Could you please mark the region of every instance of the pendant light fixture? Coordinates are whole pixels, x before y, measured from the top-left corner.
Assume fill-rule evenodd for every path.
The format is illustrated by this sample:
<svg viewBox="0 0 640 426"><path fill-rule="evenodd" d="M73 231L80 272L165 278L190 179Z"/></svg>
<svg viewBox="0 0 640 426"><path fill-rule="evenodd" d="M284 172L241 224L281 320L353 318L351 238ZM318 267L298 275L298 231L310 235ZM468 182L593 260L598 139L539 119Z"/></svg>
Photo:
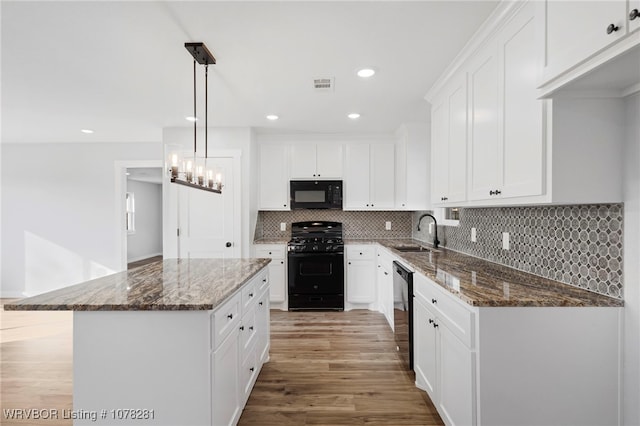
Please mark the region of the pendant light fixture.
<svg viewBox="0 0 640 426"><path fill-rule="evenodd" d="M208 151L208 64L216 64L215 58L202 42L187 42L184 46L194 58L193 65L193 127L194 131L193 150L193 160L182 161L182 168L179 167L179 160L177 154L172 154L171 158L170 177L171 182L186 186L220 194L222 191L222 178L220 172L214 175L214 171L206 167ZM196 76L197 64L204 65L205 71L205 122L204 126L205 134L204 157L203 164L199 165L196 157L197 147L197 132L196 97L197 93L196 84Z"/></svg>

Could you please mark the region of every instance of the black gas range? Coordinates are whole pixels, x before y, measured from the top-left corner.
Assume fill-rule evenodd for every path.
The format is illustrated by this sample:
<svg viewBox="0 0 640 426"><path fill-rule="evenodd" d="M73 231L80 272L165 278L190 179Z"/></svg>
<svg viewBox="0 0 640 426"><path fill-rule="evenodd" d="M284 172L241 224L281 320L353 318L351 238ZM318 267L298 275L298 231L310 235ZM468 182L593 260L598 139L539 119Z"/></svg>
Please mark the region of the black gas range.
<svg viewBox="0 0 640 426"><path fill-rule="evenodd" d="M288 278L289 310L344 310L344 249L342 224L338 222L318 221L292 222L291 239L288 245Z"/></svg>

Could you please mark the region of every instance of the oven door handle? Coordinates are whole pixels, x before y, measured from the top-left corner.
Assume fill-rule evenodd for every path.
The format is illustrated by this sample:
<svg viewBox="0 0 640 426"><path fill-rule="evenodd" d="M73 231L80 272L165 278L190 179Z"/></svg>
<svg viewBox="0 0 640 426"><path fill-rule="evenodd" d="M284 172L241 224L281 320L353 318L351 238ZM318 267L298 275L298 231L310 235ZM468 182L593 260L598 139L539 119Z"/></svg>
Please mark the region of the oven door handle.
<svg viewBox="0 0 640 426"><path fill-rule="evenodd" d="M297 258L302 257L334 257L343 256L345 252L337 252L307 253L297 253L291 252L287 254L289 257L293 257Z"/></svg>

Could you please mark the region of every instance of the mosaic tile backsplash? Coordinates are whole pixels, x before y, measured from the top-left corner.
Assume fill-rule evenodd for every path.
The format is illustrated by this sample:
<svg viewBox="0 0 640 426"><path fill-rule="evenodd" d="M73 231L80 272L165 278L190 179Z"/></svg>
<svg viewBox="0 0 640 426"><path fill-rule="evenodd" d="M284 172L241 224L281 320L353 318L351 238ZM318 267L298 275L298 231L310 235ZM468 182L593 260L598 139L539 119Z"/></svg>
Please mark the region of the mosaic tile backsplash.
<svg viewBox="0 0 640 426"><path fill-rule="evenodd" d="M601 205L520 207L488 208L461 208L459 226L438 226L438 237L442 246L464 253L616 298L623 299L623 240L623 206L619 204ZM421 232L416 230L418 219L423 212L414 212L412 216L412 237L429 243L434 239L428 232L429 218L424 218ZM510 250L502 250L502 232L509 232ZM471 227L476 227L477 242L470 242Z"/></svg>
<svg viewBox="0 0 640 426"><path fill-rule="evenodd" d="M344 238L349 239L411 238L412 212L399 212L395 211L383 212L350 211L330 210L294 210L292 211L260 211L258 215L255 238L290 238L292 222L320 220L342 222ZM391 230L385 230L385 221L391 221ZM286 231L280 231L280 225L283 222L287 224Z"/></svg>

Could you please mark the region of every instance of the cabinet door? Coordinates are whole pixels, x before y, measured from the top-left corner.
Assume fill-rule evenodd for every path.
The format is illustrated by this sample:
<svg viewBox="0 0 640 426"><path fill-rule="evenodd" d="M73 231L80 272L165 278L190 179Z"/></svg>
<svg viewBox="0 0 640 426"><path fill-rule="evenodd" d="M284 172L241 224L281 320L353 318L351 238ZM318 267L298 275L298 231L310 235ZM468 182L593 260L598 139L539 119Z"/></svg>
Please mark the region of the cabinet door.
<svg viewBox="0 0 640 426"><path fill-rule="evenodd" d="M343 195L344 209L350 209L354 210L361 209L369 209L369 199L370 195L369 178L369 145L365 144L353 144L346 147L345 181L343 185L345 190Z"/></svg>
<svg viewBox="0 0 640 426"><path fill-rule="evenodd" d="M469 104L469 199L474 200L490 199L495 190L499 188L499 167L498 106L498 62L496 44L494 40L479 52L471 64L469 71L469 89L470 93Z"/></svg>
<svg viewBox="0 0 640 426"><path fill-rule="evenodd" d="M287 281L285 260L283 259L274 258L268 265L270 286L270 302L284 302L286 297Z"/></svg>
<svg viewBox="0 0 640 426"><path fill-rule="evenodd" d="M240 403L239 360L238 335L239 331L236 327L233 332L229 335L212 355L212 366L211 370L213 374L212 381L213 425L231 425L235 423L239 417L241 408Z"/></svg>
<svg viewBox="0 0 640 426"><path fill-rule="evenodd" d="M260 209L265 210L289 210L289 197L288 156L288 147L280 145L260 145Z"/></svg>
<svg viewBox="0 0 640 426"><path fill-rule="evenodd" d="M536 76L532 70L538 69L537 39L534 4L527 4L501 32L498 39L500 71L500 84L499 97L502 102L500 110L502 126L501 138L502 142L500 163L502 164L500 182L501 198L540 195L543 191L544 150L543 121L543 101L537 99Z"/></svg>
<svg viewBox="0 0 640 426"><path fill-rule="evenodd" d="M438 405L445 424L456 425L470 425L475 424L475 393L474 388L475 366L475 354L469 349L444 325L440 322L437 329L440 336L439 345L439 370L440 374L439 381L440 388Z"/></svg>
<svg viewBox="0 0 640 426"><path fill-rule="evenodd" d="M291 170L291 179L301 179L317 177L316 168L316 146L307 144L295 144L291 146L291 160L290 164Z"/></svg>
<svg viewBox="0 0 640 426"><path fill-rule="evenodd" d="M268 292L264 292L260 297L256 307L255 322L257 329L257 352L259 363L263 363L267 361L269 357L270 339L270 319L269 308L270 310L269 296Z"/></svg>
<svg viewBox="0 0 640 426"><path fill-rule="evenodd" d="M448 172L448 107L446 101L442 101L432 106L431 119L431 199L433 204L442 204L446 202L443 198L447 198L449 185Z"/></svg>
<svg viewBox="0 0 640 426"><path fill-rule="evenodd" d="M448 104L449 108L448 115L449 132L448 149L448 188L447 203L454 203L466 200L467 152L467 76L466 73L456 81L452 89L448 98Z"/></svg>
<svg viewBox="0 0 640 426"><path fill-rule="evenodd" d="M544 79L548 80L584 60L626 34L628 25L626 0L613 0L578 2L571 1L546 0L546 59ZM607 31L608 26L612 24L620 29L608 35Z"/></svg>
<svg viewBox="0 0 640 426"><path fill-rule="evenodd" d="M379 303L379 308L385 316L392 332L394 328L393 309L393 287L392 276L388 267L382 264L379 258L377 268L378 297Z"/></svg>
<svg viewBox="0 0 640 426"><path fill-rule="evenodd" d="M346 284L347 290L347 301L351 303L371 303L375 302L376 296L376 285L375 262L370 260L349 260L347 266L347 280Z"/></svg>
<svg viewBox="0 0 640 426"><path fill-rule="evenodd" d="M438 403L436 392L437 386L437 341L438 335L434 326L429 320L434 321L436 317L429 310L424 303L419 297L414 297L414 323L413 327L414 333L414 370L416 374L416 384L427 391L435 405Z"/></svg>
<svg viewBox="0 0 640 426"><path fill-rule="evenodd" d="M370 202L370 206L376 209L392 209L395 205L395 165L394 144L374 144L370 146L370 156L371 160L370 171L371 174L370 178L370 191L371 197Z"/></svg>
<svg viewBox="0 0 640 426"><path fill-rule="evenodd" d="M316 147L316 169L317 177L320 177L324 179L341 179L343 171L342 168L343 156L342 149L342 145L336 144L318 144Z"/></svg>

